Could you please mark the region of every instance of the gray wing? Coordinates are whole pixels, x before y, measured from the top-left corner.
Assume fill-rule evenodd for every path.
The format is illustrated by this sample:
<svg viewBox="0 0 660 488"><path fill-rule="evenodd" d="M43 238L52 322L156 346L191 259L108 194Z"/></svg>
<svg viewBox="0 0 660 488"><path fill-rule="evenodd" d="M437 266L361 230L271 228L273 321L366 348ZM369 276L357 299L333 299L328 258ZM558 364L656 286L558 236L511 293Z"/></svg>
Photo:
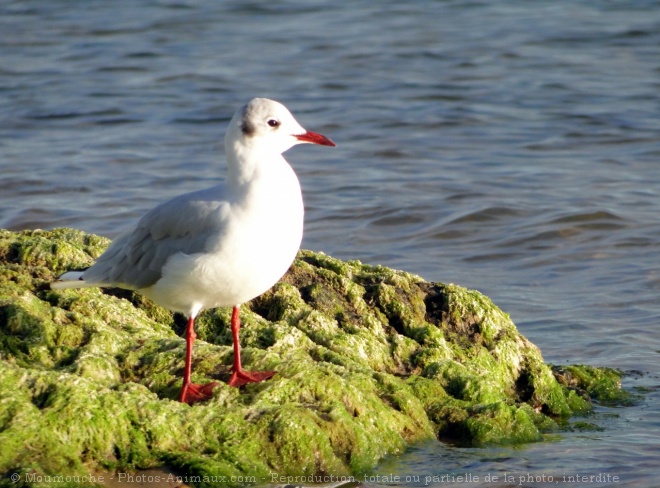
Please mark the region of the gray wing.
<svg viewBox="0 0 660 488"><path fill-rule="evenodd" d="M110 286L117 286L130 289L139 289L153 285L161 276L161 270L170 256L177 253L194 254L205 250L208 237L222 232L229 209L229 203L222 200L222 186L217 186L209 189L182 195L159 205L142 218L135 229L118 237L92 267L85 271L83 278L86 283Z"/></svg>

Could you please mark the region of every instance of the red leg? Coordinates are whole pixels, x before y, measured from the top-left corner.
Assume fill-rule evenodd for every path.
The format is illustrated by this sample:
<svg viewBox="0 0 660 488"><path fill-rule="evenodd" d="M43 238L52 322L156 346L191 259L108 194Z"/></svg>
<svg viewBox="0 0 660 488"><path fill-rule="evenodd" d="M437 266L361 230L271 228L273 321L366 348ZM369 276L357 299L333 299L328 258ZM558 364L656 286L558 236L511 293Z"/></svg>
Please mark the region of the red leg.
<svg viewBox="0 0 660 488"><path fill-rule="evenodd" d="M213 382L202 385L191 383L192 357L193 343L197 336L194 330L194 317L189 317L186 332L186 354L184 376L183 383L179 398L179 402L184 402L190 404L200 401L210 399L212 396L212 389L219 384L217 382Z"/></svg>
<svg viewBox="0 0 660 488"><path fill-rule="evenodd" d="M253 372L244 371L241 364L239 335L240 325L239 306L235 306L232 312L231 325L234 353L234 358L232 370L233 372L228 384L237 387L253 382L259 382L270 378L276 374L276 371Z"/></svg>

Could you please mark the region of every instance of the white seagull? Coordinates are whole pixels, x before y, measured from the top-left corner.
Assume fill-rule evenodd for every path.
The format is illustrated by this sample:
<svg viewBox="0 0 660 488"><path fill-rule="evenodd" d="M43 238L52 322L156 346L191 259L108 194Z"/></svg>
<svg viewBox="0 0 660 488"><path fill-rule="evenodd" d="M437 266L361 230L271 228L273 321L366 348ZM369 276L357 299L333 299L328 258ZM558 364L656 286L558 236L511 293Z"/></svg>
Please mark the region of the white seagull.
<svg viewBox="0 0 660 488"><path fill-rule="evenodd" d="M271 378L276 372L248 372L241 368L239 334L240 324L239 309L241 304L260 295L272 287L286 272L294 260L302 240L304 207L298 177L281 154L296 144L305 143L334 146L334 142L323 135L305 130L282 104L269 99L255 98L235 112L225 136L225 149L228 168L226 180L218 186L178 196L156 207L142 218L134 229L118 237L88 270L67 272L50 285L54 289L88 287L118 287L136 291L162 306L187 316L185 373L179 400L190 404L210 398L217 382L200 385L191 382L192 349L195 338L194 319L203 309L233 306L231 323L234 359L229 385L238 386Z"/></svg>

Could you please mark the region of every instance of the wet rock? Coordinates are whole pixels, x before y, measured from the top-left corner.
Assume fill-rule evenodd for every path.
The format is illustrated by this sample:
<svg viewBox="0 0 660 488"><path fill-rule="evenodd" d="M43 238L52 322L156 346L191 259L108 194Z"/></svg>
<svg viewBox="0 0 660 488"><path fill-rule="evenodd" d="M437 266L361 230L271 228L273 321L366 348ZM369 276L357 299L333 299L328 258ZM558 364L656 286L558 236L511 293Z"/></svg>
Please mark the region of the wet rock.
<svg viewBox="0 0 660 488"><path fill-rule="evenodd" d="M559 381L536 347L518 332L510 318L479 292L450 284L430 283L412 274L353 261L343 262L320 253L302 250L289 272L272 290L242 308L243 361L247 369L275 370L279 373L269 381L236 389L221 383L210 401L190 406L176 401L182 378L185 342L180 336L186 321L134 293L116 289L49 290L48 285L62 271L89 266L107 245L109 240L70 229L0 232L0 453L0 474L81 475L98 470L132 470L162 466L200 477L222 477L267 483L273 475L361 474L370 470L383 458L427 437L465 445L535 442L572 414L589 410L589 376L572 371L573 380ZM198 320L192 380L199 383L228 379L231 363L230 310L205 311ZM609 382L605 392L621 391Z"/></svg>

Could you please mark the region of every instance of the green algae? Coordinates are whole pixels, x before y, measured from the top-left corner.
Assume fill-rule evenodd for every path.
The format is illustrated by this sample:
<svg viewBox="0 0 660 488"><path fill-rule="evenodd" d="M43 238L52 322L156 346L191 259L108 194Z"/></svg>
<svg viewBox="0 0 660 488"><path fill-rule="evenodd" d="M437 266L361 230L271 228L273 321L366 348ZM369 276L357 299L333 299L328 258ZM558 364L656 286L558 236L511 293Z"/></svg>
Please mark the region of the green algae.
<svg viewBox="0 0 660 488"><path fill-rule="evenodd" d="M635 395L621 388L621 380L624 375L621 371L610 368L598 368L586 365L571 365L567 366L554 366L553 369L559 383L566 387L577 395L587 398L593 398L605 405L613 406L634 404L636 400Z"/></svg>
<svg viewBox="0 0 660 488"><path fill-rule="evenodd" d="M410 444L433 437L445 442L476 446L537 441L563 424L570 415L590 411L589 395L608 404L627 401L615 371L581 366L550 369L534 345L520 334L508 316L482 294L453 285L430 283L415 275L354 261L344 262L319 253L302 250L288 274L267 293L242 307L243 362L248 369L275 369L279 373L270 381L237 389L221 383L210 401L189 407L176 401L183 368L185 319L125 290L50 290L47 285L62 271L89 266L108 244L108 240L67 228L50 231L0 232L0 464L0 483L12 484L8 475L83 475L100 471L146 469L166 465L180 473L198 477L197 486L211 486L203 477L268 482L273 474L288 476L330 474L338 476L370 472L383 457L401 452ZM193 374L196 383L228 379L232 357L229 310L206 311L198 318Z"/></svg>

